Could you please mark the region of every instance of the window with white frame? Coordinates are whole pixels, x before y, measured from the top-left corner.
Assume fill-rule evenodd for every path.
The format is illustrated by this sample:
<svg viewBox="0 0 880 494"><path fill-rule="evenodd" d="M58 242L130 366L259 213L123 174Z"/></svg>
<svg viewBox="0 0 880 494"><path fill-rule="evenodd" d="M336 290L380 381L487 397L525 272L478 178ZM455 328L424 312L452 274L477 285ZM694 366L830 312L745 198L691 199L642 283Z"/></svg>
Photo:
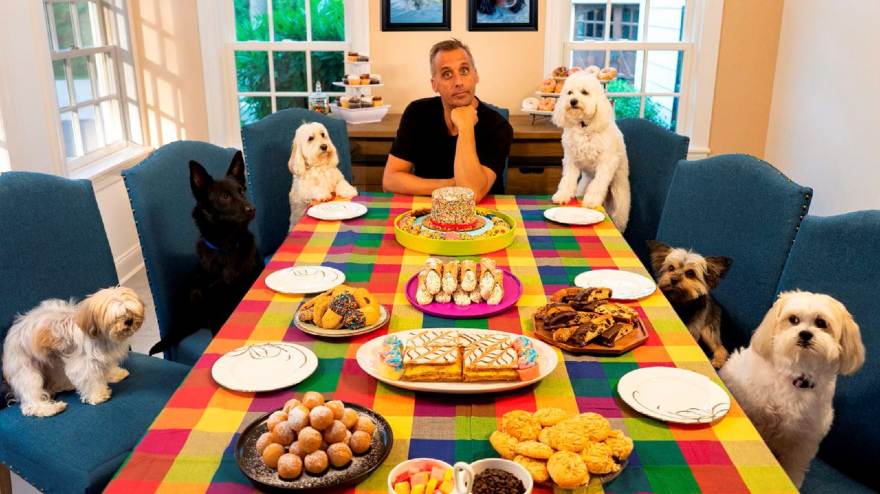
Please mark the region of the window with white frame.
<svg viewBox="0 0 880 494"><path fill-rule="evenodd" d="M684 114L682 106L685 102L688 86L686 66L693 55L693 25L688 21L694 7L694 0L568 0L558 3L563 4L563 25L568 26L562 34L562 54L564 63L570 66L585 66L613 67L618 70L618 77L608 85L609 96L614 99L615 111L617 118L643 117L672 130L679 130Z"/></svg>
<svg viewBox="0 0 880 494"><path fill-rule="evenodd" d="M122 45L128 46L126 16L123 5L119 1L97 0L43 0L63 145L69 172L125 146L140 129L132 129L128 114L130 106L137 107L136 93L131 80L127 89L123 69Z"/></svg>
<svg viewBox="0 0 880 494"><path fill-rule="evenodd" d="M349 36L346 29L344 0L234 0L235 40L233 47L240 123L244 125L279 110L294 107L306 108L308 95L320 84L322 91L330 95L341 94L333 84L343 79L345 53Z"/></svg>

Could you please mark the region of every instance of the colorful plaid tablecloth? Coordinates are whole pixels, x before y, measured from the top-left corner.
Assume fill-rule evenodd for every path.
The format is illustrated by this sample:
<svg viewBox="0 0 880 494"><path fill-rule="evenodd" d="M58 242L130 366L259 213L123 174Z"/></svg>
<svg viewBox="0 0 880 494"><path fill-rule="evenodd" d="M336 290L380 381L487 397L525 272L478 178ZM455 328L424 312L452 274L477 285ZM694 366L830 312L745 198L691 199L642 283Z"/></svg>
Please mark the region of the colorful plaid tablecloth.
<svg viewBox="0 0 880 494"><path fill-rule="evenodd" d="M108 492L226 493L255 491L254 487L237 467L233 452L239 431L265 412L280 408L294 390L260 394L230 392L218 386L210 377L211 366L222 354L245 344L284 340L310 347L320 359L318 371L294 389L298 393L314 389L330 397L361 404L383 415L393 427L394 443L390 456L365 482L344 492L386 494L386 476L392 467L407 458L435 457L450 463L497 456L487 440L506 411L554 406L574 412L596 411L635 440L635 449L624 472L604 489L610 493L662 492L667 493L797 492L737 403L723 419L712 425L684 426L664 423L636 414L616 396L616 383L623 374L642 366L674 366L691 369L721 382L702 352L660 292L633 304L643 317L650 337L647 343L618 358L575 356L560 352L561 362L555 371L537 385L501 394L455 396L412 392L379 383L359 368L354 355L361 344L384 333L426 327L477 327L532 335L532 315L556 289L572 285L575 276L588 269L617 268L649 275L610 220L590 227L569 227L545 222L542 212L552 205L547 197L498 196L486 198L482 204L513 216L517 220L516 239L507 249L487 255L521 279L525 291L515 308L488 319L450 321L425 315L406 302L404 283L420 269L427 255L402 248L395 240L392 223L395 216L412 208L429 206L429 199L369 193L356 199L370 208L364 217L344 222L322 222L306 217L298 224L109 485ZM296 329L291 318L304 297L275 293L264 285L265 275L283 267L322 264L343 270L349 285L367 287L391 313L390 323L382 330L341 341L318 340ZM535 493L547 494L551 490L536 487Z"/></svg>

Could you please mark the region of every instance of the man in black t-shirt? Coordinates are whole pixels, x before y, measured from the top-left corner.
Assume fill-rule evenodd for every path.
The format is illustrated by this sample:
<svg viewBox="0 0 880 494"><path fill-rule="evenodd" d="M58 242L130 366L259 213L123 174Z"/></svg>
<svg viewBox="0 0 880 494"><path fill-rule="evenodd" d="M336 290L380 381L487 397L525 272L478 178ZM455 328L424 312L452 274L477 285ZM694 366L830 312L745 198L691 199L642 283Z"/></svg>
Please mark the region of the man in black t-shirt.
<svg viewBox="0 0 880 494"><path fill-rule="evenodd" d="M503 193L502 175L509 152L513 133L512 127L499 113L479 101L474 94L479 77L468 46L455 39L435 43L430 52L432 89L440 96L413 101L404 112L384 170L383 187L386 191L404 194L429 195L436 188L455 185L472 188L478 201L488 193Z"/></svg>

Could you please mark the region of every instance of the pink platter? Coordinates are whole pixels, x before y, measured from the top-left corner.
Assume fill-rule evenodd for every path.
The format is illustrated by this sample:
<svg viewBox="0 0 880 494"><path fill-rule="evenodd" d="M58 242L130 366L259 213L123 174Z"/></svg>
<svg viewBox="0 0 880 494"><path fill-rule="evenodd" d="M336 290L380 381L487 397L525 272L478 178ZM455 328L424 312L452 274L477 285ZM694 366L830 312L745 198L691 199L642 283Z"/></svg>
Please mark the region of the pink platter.
<svg viewBox="0 0 880 494"><path fill-rule="evenodd" d="M407 283L405 287L405 294L409 303L419 310L430 315L450 319L463 319L484 318L501 313L514 306L522 294L523 290L521 282L512 274L502 269L503 278L504 295L499 305L490 305L484 302L465 306L458 306L452 302L446 303L433 302L426 305L418 305L415 298L418 286L418 275L414 275Z"/></svg>

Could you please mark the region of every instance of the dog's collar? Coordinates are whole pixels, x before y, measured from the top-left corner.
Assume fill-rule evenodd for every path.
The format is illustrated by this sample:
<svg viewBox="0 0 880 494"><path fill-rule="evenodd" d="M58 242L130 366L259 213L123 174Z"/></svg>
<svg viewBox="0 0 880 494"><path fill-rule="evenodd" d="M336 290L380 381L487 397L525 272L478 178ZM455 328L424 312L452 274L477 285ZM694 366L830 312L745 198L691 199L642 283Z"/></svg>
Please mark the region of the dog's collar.
<svg viewBox="0 0 880 494"><path fill-rule="evenodd" d="M792 383L796 388L805 389L811 389L815 387L815 383L809 379L805 374L801 373L801 374L797 376L793 379Z"/></svg>
<svg viewBox="0 0 880 494"><path fill-rule="evenodd" d="M221 251L220 247L219 247L206 239L202 238L202 241L205 246L212 250L219 251Z"/></svg>

